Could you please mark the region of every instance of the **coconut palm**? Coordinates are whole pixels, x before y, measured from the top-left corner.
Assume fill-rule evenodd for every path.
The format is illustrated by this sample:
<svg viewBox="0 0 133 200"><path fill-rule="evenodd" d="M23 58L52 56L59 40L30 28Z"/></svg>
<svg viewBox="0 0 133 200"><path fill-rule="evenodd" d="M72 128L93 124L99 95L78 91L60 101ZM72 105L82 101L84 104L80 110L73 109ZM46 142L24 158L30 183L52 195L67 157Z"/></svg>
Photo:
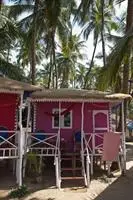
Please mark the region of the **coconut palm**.
<svg viewBox="0 0 133 200"><path fill-rule="evenodd" d="M70 82L73 82L73 86L74 84L76 72L76 69L80 64L79 60L80 61L86 58L86 56L82 51L81 53L81 49L85 48L85 46L84 41L80 41L80 36L73 35L71 31L70 32L68 35L68 39L62 43L61 49L61 53L58 53L57 56L57 62L59 74L59 76L61 80L61 87L68 87L70 84Z"/></svg>
<svg viewBox="0 0 133 200"><path fill-rule="evenodd" d="M23 19L19 22L21 29L27 33L28 33L28 30L31 34L31 36L29 42L29 48L31 53L31 57L30 62L31 60L32 74L32 79L33 79L32 83L36 82L35 81L35 68L36 63L35 50L35 43L37 43L41 40L42 44L47 51L46 50L46 55L50 55L51 64L50 77L49 79L51 80L51 72L54 68L56 80L56 88L57 86L58 76L57 71L55 53L56 46L55 37L57 31L58 29L58 33L64 40L64 34L67 33L67 27L65 23L64 24L65 20L62 21L62 13L64 13L64 11L68 10L67 13L69 13L69 19L71 14L71 12L70 11L74 5L74 1L58 0L36 0L33 5L20 6L18 11L18 6L13 7L11 13L10 11L11 16L16 18L17 17L21 14L26 11L30 11L30 14ZM50 86L50 80L49 82L49 88ZM70 8L71 6L71 9L67 9Z"/></svg>
<svg viewBox="0 0 133 200"><path fill-rule="evenodd" d="M87 73L86 74L86 79L84 87L86 87L88 77L93 65L93 63L95 56L97 45L100 39L101 42L102 40L102 51L103 63L105 67L105 32L110 32L112 28L116 28L116 24L115 23L112 19L112 8L109 3L109 2L106 1L106 5L104 6L105 2L104 4L103 0L101 4L101 0L95 0L97 1L92 1L91 5L89 4L88 3L89 8L89 12L86 13L86 19L82 18L84 19L81 18L79 22L80 22L83 27L83 33L84 37L86 40L88 39L91 32L93 32L94 39L94 49L92 54L92 58L90 63L90 67Z"/></svg>
<svg viewBox="0 0 133 200"><path fill-rule="evenodd" d="M12 64L10 58L10 50L14 47L15 43L14 41L18 38L19 35L18 28L13 20L8 18L9 8L2 7L1 9L0 16L1 21L0 22L0 58L0 72L5 76L19 80L25 79L24 78L24 72L22 68L21 68L15 63Z"/></svg>
<svg viewBox="0 0 133 200"><path fill-rule="evenodd" d="M79 88L83 88L84 87L85 77L87 71L87 67L85 65L81 64L77 67L76 74L76 87Z"/></svg>
<svg viewBox="0 0 133 200"><path fill-rule="evenodd" d="M108 58L107 66L106 70L105 67L102 71L104 79L106 75L106 77L108 85L110 84L111 85L115 83L117 79L117 76L121 74L118 73L121 72L122 81L123 83L121 89L122 92L127 93L128 93L128 83L129 77L131 74L132 69L131 65L132 61L132 50L133 52L132 45L132 37L133 19L133 10L131 6L132 6L132 1L128 1L127 14L125 21L126 21L125 28L125 34L123 31L123 36L119 37L112 37L117 39L113 48ZM122 74L123 71L123 76ZM103 82L105 82L104 80Z"/></svg>

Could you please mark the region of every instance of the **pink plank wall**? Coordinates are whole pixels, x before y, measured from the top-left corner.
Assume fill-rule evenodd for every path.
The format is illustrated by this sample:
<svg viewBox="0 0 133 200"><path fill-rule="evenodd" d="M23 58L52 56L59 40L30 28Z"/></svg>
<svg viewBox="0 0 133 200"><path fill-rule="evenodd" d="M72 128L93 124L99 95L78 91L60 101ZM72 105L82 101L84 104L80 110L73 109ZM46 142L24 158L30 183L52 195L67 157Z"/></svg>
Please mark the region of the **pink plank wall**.
<svg viewBox="0 0 133 200"><path fill-rule="evenodd" d="M44 130L46 132L53 132L57 133L58 131L58 129L52 129L52 116L51 116L45 113L52 113L52 110L55 108L59 108L59 104L55 102L47 102L45 103L39 103L37 104L36 125L36 130ZM73 105L72 112L72 129L61 129L61 137L65 139L70 140L72 139L72 134L73 132L81 129L81 105L80 103L76 103L75 105L72 103L62 103L61 108L67 108L71 105Z"/></svg>
<svg viewBox="0 0 133 200"><path fill-rule="evenodd" d="M58 108L59 106L58 102L41 102L37 103L36 124L36 130L44 130L44 132L49 132L47 133L53 132L57 133L58 129L52 129L52 116L50 115L48 115L48 113L52 113L52 109L54 108ZM67 108L72 105L72 129L61 129L61 137L65 139L66 140L71 141L73 138L73 134L76 130L77 131L81 130L81 103L68 103L62 102L61 104L61 108ZM89 133L93 132L93 118L92 116L93 110L108 110L109 108L109 104L107 103L85 103L84 108L84 132ZM100 123L101 127L105 127L107 124L106 120L102 118L101 119Z"/></svg>

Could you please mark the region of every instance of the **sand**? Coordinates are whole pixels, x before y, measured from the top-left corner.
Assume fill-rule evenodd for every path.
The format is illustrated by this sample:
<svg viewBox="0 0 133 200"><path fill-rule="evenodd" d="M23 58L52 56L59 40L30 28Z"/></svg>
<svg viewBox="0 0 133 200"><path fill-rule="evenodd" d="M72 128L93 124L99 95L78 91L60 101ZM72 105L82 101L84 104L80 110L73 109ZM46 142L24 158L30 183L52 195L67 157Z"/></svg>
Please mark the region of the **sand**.
<svg viewBox="0 0 133 200"><path fill-rule="evenodd" d="M88 189L80 186L80 185L76 187L72 187L67 184L65 184L61 190L56 189L55 186L55 180L45 177L45 181L41 184L26 183L31 192L28 196L22 199L24 200L133 200L133 143L128 143L127 146L127 172L125 176L120 176L120 172L116 172L114 173L114 177L108 179L105 175L96 179L92 180L89 188ZM0 179L0 200L8 199L7 196L12 187L14 187L15 181L13 179L3 175Z"/></svg>

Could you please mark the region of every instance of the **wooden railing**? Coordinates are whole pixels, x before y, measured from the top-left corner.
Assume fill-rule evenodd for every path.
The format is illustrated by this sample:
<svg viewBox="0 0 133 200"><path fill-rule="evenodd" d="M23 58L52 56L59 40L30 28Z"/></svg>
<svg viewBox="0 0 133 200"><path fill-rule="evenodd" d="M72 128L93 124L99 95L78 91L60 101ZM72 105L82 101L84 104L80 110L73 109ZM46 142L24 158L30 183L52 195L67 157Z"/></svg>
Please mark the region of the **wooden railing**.
<svg viewBox="0 0 133 200"><path fill-rule="evenodd" d="M86 143L87 148L89 152L90 157L91 169L91 173L93 176L93 167L94 157L102 157L103 151L103 143L104 133L85 133L84 135ZM121 136L121 141L119 155L121 155L123 158L124 150L123 146L123 141L122 136L124 135L120 132L116 132L116 134L120 134Z"/></svg>
<svg viewBox="0 0 133 200"><path fill-rule="evenodd" d="M28 133L27 142L27 150L35 153L40 156L55 156L55 155L57 152L57 145L58 137L58 133Z"/></svg>
<svg viewBox="0 0 133 200"><path fill-rule="evenodd" d="M17 158L18 156L18 134L19 132L5 130L1 130L0 133L0 159L4 159ZM4 132L7 133L7 137L2 136Z"/></svg>
<svg viewBox="0 0 133 200"><path fill-rule="evenodd" d="M94 156L101 155L102 155L103 147L103 141L104 133L85 133L85 137L87 148L88 146L89 154L92 155L96 155ZM120 132L116 132L116 134L120 134L122 137L122 133ZM122 139L121 141L121 146L122 144Z"/></svg>

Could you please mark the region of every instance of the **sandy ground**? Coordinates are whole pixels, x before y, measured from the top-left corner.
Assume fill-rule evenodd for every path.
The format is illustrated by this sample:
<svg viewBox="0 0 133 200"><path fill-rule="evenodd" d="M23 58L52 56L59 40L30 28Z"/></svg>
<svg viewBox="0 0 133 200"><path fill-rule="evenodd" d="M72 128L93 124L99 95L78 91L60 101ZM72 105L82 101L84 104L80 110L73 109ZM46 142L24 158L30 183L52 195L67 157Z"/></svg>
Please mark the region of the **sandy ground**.
<svg viewBox="0 0 133 200"><path fill-rule="evenodd" d="M32 184L28 182L27 185L31 192L27 197L23 198L23 200L71 200L69 199L76 200L133 200L133 143L128 143L127 146L127 171L126 176L120 176L119 172L114 173L114 177L108 179L105 175L101 177L92 180L89 188L87 189L83 187L81 187L82 183L80 185L79 181L77 187L72 187L71 185L65 184L61 190L56 189L55 186L55 180L51 179L48 178L49 174L45 177L45 179L42 184ZM15 181L6 174L6 176L1 174L0 179L0 200L8 200L7 196L11 188L15 186Z"/></svg>

